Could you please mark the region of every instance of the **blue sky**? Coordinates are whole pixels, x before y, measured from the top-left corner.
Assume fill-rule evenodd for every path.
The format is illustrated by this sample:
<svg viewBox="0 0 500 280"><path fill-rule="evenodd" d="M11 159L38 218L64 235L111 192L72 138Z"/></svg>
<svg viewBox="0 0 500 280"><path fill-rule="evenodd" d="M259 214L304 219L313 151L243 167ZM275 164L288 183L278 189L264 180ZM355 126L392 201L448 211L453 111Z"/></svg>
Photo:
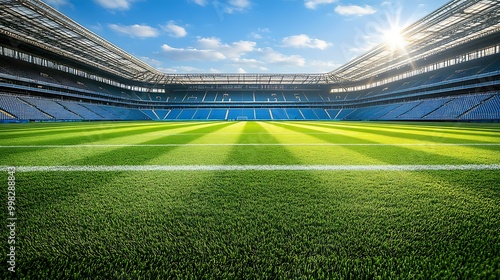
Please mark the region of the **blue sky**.
<svg viewBox="0 0 500 280"><path fill-rule="evenodd" d="M335 69L387 39L386 31L401 29L446 4L450 0L85 0L44 0L49 4L82 25L114 44L165 73L324 73Z"/></svg>

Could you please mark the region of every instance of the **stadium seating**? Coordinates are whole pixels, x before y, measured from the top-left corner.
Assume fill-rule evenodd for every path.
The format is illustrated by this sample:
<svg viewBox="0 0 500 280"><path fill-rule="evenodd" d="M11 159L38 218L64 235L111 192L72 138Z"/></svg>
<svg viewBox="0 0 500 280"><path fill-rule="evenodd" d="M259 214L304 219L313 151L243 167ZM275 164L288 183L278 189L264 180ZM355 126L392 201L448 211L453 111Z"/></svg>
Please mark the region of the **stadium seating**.
<svg viewBox="0 0 500 280"><path fill-rule="evenodd" d="M165 119L168 114L169 114L170 110L155 109L154 111L157 116L159 120L161 120Z"/></svg>
<svg viewBox="0 0 500 280"><path fill-rule="evenodd" d="M496 92L496 94L486 98L477 106L464 114L459 118L465 120L500 120L500 94Z"/></svg>
<svg viewBox="0 0 500 280"><path fill-rule="evenodd" d="M144 109L140 111L152 120L160 120L159 116L158 116L154 110L153 110Z"/></svg>
<svg viewBox="0 0 500 280"><path fill-rule="evenodd" d="M0 110L0 120L4 121L7 120L14 120L17 119L13 116L2 110Z"/></svg>
<svg viewBox="0 0 500 280"><path fill-rule="evenodd" d="M138 109L125 108L121 107L113 106L101 105L100 107L114 115L118 117L118 120L145 120L150 119L149 117Z"/></svg>
<svg viewBox="0 0 500 280"><path fill-rule="evenodd" d="M0 95L0 108L4 111L18 119L25 120L54 120L54 117L48 114L41 111L32 105L15 96L4 95Z"/></svg>
<svg viewBox="0 0 500 280"><path fill-rule="evenodd" d="M348 117L355 109L341 109L339 110L327 110L327 111L333 119L342 120Z"/></svg>
<svg viewBox="0 0 500 280"><path fill-rule="evenodd" d="M137 109L106 105L91 104L71 101L53 100L35 97L0 95L0 120L10 120L14 119L47 121L68 120L498 120L500 116L500 93L495 92L485 94L463 95L451 97L428 99L382 105L341 109L299 108L226 108L200 109L196 108L176 109Z"/></svg>
<svg viewBox="0 0 500 280"><path fill-rule="evenodd" d="M90 104L68 101L54 100L36 97L16 96L0 94L0 120L9 120L14 119L36 121L60 121L95 120L147 120L152 119L153 115L149 115L138 109L104 105Z"/></svg>
<svg viewBox="0 0 500 280"><path fill-rule="evenodd" d="M102 116L97 114L86 107L76 102L62 101L56 101L62 106L68 110L81 117L85 120L103 120L106 119Z"/></svg>
<svg viewBox="0 0 500 280"><path fill-rule="evenodd" d="M178 116L179 116L182 111L182 109L172 109L172 111L171 109L167 115L166 115L165 119L168 120L176 120Z"/></svg>
<svg viewBox="0 0 500 280"><path fill-rule="evenodd" d="M204 92L190 91L186 93L182 100L182 102L194 102L199 103L203 102L206 92Z"/></svg>
<svg viewBox="0 0 500 280"><path fill-rule="evenodd" d="M488 77L498 75L500 70L500 55L497 54L457 64L374 87L356 91L333 93L312 89L282 90L218 90L214 87L200 90L183 88L168 90L164 93L133 91L92 80L6 57L0 56L0 76L7 78L18 77L44 85L53 85L65 98L52 99L56 96L53 92L50 98L42 93L28 95L22 94L0 94L0 120L33 120L37 121L80 120L237 120L459 120L470 121L499 119L498 92L470 94L466 92L444 92L449 88L464 86L483 81L489 81ZM116 100L120 100L121 105L112 106ZM90 93L95 95L85 99ZM84 100L70 101L77 98Z"/></svg>
<svg viewBox="0 0 500 280"><path fill-rule="evenodd" d="M261 120L271 120L271 116L270 109L257 108L259 109L255 109L255 115L256 119Z"/></svg>
<svg viewBox="0 0 500 280"><path fill-rule="evenodd" d="M312 109L315 114L317 117L317 119L322 119L324 120L331 119L330 115L328 115L325 109L320 109L314 108L316 109Z"/></svg>
<svg viewBox="0 0 500 280"><path fill-rule="evenodd" d="M441 98L439 99L426 100L414 107L403 115L402 114L402 118L404 118L408 120L418 120L423 118L427 115L436 110L451 100L448 98Z"/></svg>
<svg viewBox="0 0 500 280"><path fill-rule="evenodd" d="M379 117L379 120L394 120L399 118L403 120L403 119L407 119L404 114L408 112L421 103L423 102L419 101L411 101L413 102L409 102L397 104L394 108L385 114Z"/></svg>
<svg viewBox="0 0 500 280"><path fill-rule="evenodd" d="M302 113L299 109L295 109L289 108L284 110L286 111L286 114L290 120L303 120L305 118Z"/></svg>
<svg viewBox="0 0 500 280"><path fill-rule="evenodd" d="M21 97L20 100L22 100L43 112L47 113L51 116L56 120L80 120L84 118L70 111L65 108L60 104L52 100L39 98Z"/></svg>
<svg viewBox="0 0 500 280"><path fill-rule="evenodd" d="M424 117L424 119L435 120L446 120L450 119L451 120L456 119L470 109L475 107L482 101L491 96L487 95L473 95L464 97L456 98L445 104L441 107Z"/></svg>
<svg viewBox="0 0 500 280"><path fill-rule="evenodd" d="M253 109L229 109L228 116L226 117L230 120L239 120L237 119L244 120L255 120L255 110Z"/></svg>
<svg viewBox="0 0 500 280"><path fill-rule="evenodd" d="M208 119L215 120L226 120L227 118L227 114L228 110L226 109L211 109L210 113L208 117Z"/></svg>
<svg viewBox="0 0 500 280"><path fill-rule="evenodd" d="M301 115L302 115L304 119L311 120L316 120L320 118L316 114L313 109L309 108L302 108L301 110L300 108Z"/></svg>
<svg viewBox="0 0 500 280"><path fill-rule="evenodd" d="M288 120L289 118L285 110L286 109L280 108L272 108L270 109L271 113L271 118L274 120Z"/></svg>
<svg viewBox="0 0 500 280"><path fill-rule="evenodd" d="M194 116L196 112L196 109L185 109L181 111L177 117L177 119L182 120L191 120Z"/></svg>
<svg viewBox="0 0 500 280"><path fill-rule="evenodd" d="M192 119L195 120L204 120L208 119L210 113L210 109L198 109Z"/></svg>

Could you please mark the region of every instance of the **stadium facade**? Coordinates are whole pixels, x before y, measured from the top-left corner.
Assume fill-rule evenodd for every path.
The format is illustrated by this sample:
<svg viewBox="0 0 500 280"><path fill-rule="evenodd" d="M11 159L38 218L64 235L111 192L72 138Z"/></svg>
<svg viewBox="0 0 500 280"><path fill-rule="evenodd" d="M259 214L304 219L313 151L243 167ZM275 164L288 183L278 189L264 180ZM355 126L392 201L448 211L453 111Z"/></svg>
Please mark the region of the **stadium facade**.
<svg viewBox="0 0 500 280"><path fill-rule="evenodd" d="M98 36L41 1L35 0L0 0L0 122L36 121L137 120L405 120L432 121L500 121L500 3L496 0L454 0L405 29L402 34L408 43L405 48L395 49L383 44L331 72L322 74L164 74Z"/></svg>

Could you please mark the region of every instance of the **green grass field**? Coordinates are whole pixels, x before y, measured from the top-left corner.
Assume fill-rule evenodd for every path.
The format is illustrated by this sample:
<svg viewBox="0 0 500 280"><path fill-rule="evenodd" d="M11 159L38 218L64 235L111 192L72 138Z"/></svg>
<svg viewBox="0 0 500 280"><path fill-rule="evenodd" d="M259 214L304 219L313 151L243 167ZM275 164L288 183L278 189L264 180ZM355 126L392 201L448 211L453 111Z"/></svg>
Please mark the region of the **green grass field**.
<svg viewBox="0 0 500 280"><path fill-rule="evenodd" d="M500 124L432 123L308 122L91 122L87 123L44 123L0 125L1 193L4 200L3 251L2 276L32 279L168 279L172 278L285 279L391 279L500 279ZM8 271L9 235L8 222L8 166L16 166L15 181L15 274Z"/></svg>

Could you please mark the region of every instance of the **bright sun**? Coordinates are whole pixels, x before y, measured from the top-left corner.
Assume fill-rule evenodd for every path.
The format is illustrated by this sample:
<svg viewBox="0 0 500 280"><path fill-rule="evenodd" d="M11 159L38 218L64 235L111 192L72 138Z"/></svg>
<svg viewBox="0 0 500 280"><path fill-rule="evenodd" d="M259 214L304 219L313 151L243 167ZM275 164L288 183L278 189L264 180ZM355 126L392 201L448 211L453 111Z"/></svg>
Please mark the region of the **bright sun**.
<svg viewBox="0 0 500 280"><path fill-rule="evenodd" d="M404 48L408 43L404 37L401 33L401 30L397 28L391 28L391 29L384 32L384 40L389 47L393 50L398 49L404 49Z"/></svg>

